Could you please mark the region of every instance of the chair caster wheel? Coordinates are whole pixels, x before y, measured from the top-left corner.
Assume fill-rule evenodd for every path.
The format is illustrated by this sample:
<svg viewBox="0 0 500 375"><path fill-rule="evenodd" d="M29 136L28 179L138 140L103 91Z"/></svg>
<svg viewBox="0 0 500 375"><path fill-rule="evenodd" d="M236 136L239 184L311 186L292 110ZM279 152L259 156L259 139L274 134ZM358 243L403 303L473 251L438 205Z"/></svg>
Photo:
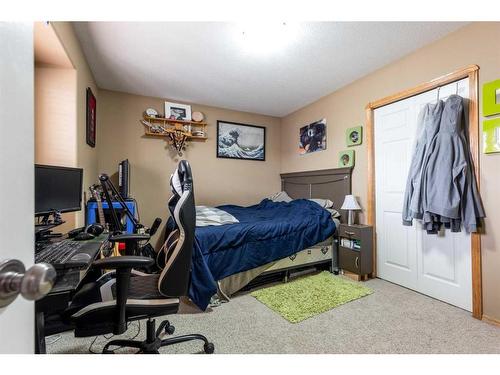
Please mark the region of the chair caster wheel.
<svg viewBox="0 0 500 375"><path fill-rule="evenodd" d="M171 325L165 327L165 333L169 335L172 335L175 331L175 327Z"/></svg>
<svg viewBox="0 0 500 375"><path fill-rule="evenodd" d="M208 343L204 344L204 352L207 354L213 354L214 352L214 344L212 343Z"/></svg>

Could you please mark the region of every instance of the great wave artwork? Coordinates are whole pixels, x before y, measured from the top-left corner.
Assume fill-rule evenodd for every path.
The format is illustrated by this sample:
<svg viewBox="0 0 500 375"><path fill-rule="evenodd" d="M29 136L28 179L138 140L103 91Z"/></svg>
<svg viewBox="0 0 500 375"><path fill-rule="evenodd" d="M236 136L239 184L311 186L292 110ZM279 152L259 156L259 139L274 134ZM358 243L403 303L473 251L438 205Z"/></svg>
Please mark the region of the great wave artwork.
<svg viewBox="0 0 500 375"><path fill-rule="evenodd" d="M222 121L217 121L217 157L224 158L228 158L254 160L265 161L265 127Z"/></svg>

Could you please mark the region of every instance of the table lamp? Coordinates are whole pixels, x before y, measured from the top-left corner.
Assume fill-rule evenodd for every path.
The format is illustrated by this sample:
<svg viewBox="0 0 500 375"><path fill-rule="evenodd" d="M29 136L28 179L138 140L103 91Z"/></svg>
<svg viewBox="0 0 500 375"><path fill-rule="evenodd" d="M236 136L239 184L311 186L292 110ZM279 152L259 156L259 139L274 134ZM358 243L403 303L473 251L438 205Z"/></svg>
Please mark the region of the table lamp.
<svg viewBox="0 0 500 375"><path fill-rule="evenodd" d="M354 221L354 210L361 210L361 208L358 203L356 199L353 195L346 195L343 204L341 208L343 210L348 210L348 225L352 225Z"/></svg>

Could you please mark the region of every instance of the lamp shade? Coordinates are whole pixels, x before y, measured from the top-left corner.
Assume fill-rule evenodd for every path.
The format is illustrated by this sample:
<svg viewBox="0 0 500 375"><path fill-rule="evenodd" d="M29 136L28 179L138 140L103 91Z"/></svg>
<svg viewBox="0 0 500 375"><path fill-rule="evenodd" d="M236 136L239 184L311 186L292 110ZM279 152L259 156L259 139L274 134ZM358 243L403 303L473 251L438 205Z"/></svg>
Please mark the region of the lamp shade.
<svg viewBox="0 0 500 375"><path fill-rule="evenodd" d="M346 195L342 206L341 209L346 210L361 210L361 208L358 203L356 199L353 195Z"/></svg>

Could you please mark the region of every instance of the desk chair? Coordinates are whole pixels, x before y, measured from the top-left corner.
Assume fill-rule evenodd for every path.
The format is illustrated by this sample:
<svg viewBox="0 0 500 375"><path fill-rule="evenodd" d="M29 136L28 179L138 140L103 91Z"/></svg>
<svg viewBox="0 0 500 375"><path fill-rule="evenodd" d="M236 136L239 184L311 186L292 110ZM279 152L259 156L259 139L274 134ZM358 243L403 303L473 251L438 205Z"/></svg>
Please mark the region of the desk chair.
<svg viewBox="0 0 500 375"><path fill-rule="evenodd" d="M66 313L75 325L75 337L93 336L111 333L122 334L127 330L128 322L147 318L147 337L145 341L125 340L112 340L103 347L103 353L112 353L111 346L138 348L141 353L158 353L158 348L191 340L200 340L204 342L204 351L209 354L214 352L214 345L203 336L198 334L185 335L163 339L159 337L162 332L173 333L173 328L168 321L163 321L156 330L154 317L178 313L179 297L186 296L189 284L195 225L196 218L191 169L187 161L181 161L178 168L174 174L178 180L177 189L173 189L174 198L170 200L178 228L178 238L166 251L166 262L161 274L143 274L132 270L148 266L155 262L151 258L136 256L125 256L106 258L94 262L93 267L103 269L111 269L115 270L104 275L95 282L84 285L75 295ZM141 241L148 235L120 234L109 238L111 242L128 242L129 246L133 246L133 242Z"/></svg>

